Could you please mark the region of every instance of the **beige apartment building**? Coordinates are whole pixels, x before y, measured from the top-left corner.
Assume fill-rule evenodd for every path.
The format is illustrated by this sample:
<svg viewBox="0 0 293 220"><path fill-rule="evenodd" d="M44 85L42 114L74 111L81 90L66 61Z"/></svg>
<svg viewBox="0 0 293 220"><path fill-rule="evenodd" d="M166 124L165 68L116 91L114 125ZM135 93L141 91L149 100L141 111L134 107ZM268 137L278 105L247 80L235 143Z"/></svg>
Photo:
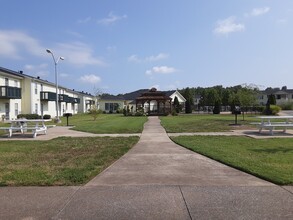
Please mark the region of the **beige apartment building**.
<svg viewBox="0 0 293 220"><path fill-rule="evenodd" d="M40 78L27 75L20 71L18 72L0 67L0 116L2 120L9 120L17 118L17 114L37 114L42 116L49 115L53 118L56 117L56 85ZM90 94L69 89L62 86L58 86L58 94L59 116L68 113L76 114L85 112L95 104L95 97Z"/></svg>

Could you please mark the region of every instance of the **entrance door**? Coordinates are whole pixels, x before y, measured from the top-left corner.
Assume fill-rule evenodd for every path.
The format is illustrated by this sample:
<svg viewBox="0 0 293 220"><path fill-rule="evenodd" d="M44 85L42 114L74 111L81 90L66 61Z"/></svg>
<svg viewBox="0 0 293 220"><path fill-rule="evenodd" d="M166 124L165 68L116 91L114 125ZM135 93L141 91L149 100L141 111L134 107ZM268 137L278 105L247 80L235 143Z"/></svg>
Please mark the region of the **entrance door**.
<svg viewBox="0 0 293 220"><path fill-rule="evenodd" d="M8 120L10 119L10 112L9 103L5 103L5 119Z"/></svg>

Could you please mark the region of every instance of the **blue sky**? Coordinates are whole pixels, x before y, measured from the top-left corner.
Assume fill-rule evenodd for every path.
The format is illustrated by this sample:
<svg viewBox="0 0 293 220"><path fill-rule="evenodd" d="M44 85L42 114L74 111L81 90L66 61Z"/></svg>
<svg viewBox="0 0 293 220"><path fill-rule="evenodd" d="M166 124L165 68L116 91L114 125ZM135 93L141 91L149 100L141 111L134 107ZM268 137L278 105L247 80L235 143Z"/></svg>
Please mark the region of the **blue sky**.
<svg viewBox="0 0 293 220"><path fill-rule="evenodd" d="M188 87L205 87L217 85L230 86L242 84L254 84L263 89L267 87L281 87L285 85L289 88L293 88L293 0L287 0L180 0L86 0L74 1L0 0L1 9L0 18L0 66L17 71L22 70L27 74L39 76L43 79L54 82L54 64L51 56L46 52L46 48L50 48L56 57L63 56L66 60L58 62L59 78L59 84L75 90L93 92L95 88L103 92L114 94L125 93L144 88L156 87L161 90L167 90Z"/></svg>

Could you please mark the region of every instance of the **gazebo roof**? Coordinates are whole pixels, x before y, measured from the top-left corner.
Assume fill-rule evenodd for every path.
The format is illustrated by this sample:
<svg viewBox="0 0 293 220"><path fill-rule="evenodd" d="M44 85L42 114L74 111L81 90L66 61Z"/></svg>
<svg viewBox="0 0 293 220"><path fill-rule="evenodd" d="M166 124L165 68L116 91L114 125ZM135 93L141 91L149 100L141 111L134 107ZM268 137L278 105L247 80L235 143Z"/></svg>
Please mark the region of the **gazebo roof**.
<svg viewBox="0 0 293 220"><path fill-rule="evenodd" d="M166 93L161 91L157 91L157 89L155 88L153 88L148 91L143 93L138 97L136 99L137 101L146 100L171 100L171 98L170 97L166 95Z"/></svg>

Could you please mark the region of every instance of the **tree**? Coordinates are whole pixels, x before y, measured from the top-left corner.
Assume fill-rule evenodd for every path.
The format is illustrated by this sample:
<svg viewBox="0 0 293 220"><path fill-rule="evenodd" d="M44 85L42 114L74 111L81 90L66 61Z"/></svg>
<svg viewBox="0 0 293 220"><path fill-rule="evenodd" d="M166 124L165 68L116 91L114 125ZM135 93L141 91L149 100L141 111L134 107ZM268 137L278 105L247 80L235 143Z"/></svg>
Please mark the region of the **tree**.
<svg viewBox="0 0 293 220"><path fill-rule="evenodd" d="M177 96L175 96L173 105L176 112L177 113L181 112L180 111L180 104L178 99Z"/></svg>
<svg viewBox="0 0 293 220"><path fill-rule="evenodd" d="M92 106L88 111L88 112L93 118L95 122L96 120L98 116L98 115L102 113L102 110L98 109L96 105Z"/></svg>
<svg viewBox="0 0 293 220"><path fill-rule="evenodd" d="M192 110L193 98L191 94L191 92L188 86L184 91L183 95L186 100L185 105L185 113L190 114L188 113L192 113Z"/></svg>
<svg viewBox="0 0 293 220"><path fill-rule="evenodd" d="M251 106L254 106L256 102L256 97L255 90L253 90L249 88L241 88L237 93L239 100L243 117L243 122L244 120L244 113L247 108Z"/></svg>
<svg viewBox="0 0 293 220"><path fill-rule="evenodd" d="M265 113L266 115L270 115L272 114L271 105L276 105L276 100L275 95L271 94L268 96L268 99L266 105Z"/></svg>

